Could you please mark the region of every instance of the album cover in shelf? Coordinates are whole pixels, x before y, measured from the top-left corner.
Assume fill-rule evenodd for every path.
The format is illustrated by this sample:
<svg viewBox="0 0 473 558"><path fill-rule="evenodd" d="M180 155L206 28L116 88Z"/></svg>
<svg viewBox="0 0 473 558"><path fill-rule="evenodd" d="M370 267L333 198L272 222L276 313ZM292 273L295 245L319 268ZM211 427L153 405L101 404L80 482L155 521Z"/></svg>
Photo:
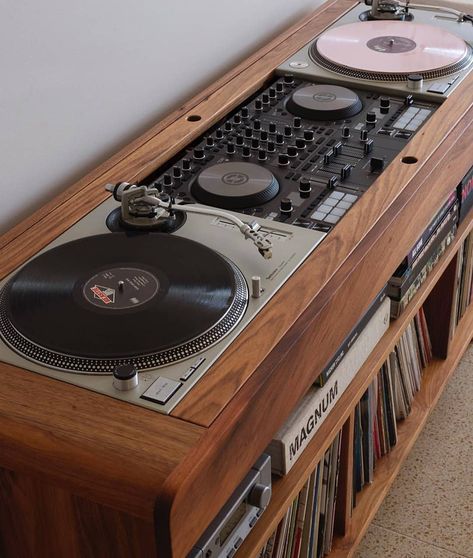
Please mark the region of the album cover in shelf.
<svg viewBox="0 0 473 558"><path fill-rule="evenodd" d="M342 394L347 388L378 342L389 327L389 318L390 306L389 299L385 298L377 310L327 381L323 386L312 386L288 419L284 425L274 437L266 451L271 456L272 472L281 475L287 474L302 453Z"/></svg>
<svg viewBox="0 0 473 558"><path fill-rule="evenodd" d="M340 466L341 432L339 432L330 446L326 451L322 460L318 464L287 511L276 529L260 552L260 558L321 558L331 552L334 530L339 472Z"/></svg>
<svg viewBox="0 0 473 558"><path fill-rule="evenodd" d="M356 505L356 494L362 490L364 485L373 481L376 462L382 457L390 452L397 442L397 427L396 422L405 418L410 414L412 401L421 386L422 370L432 361L432 347L423 307L409 324L378 373L355 408L354 416L353 505Z"/></svg>
<svg viewBox="0 0 473 558"><path fill-rule="evenodd" d="M470 233L463 242L458 252L457 257L456 279L452 311L451 330L452 336L456 327L463 316L471 302L473 293L473 233Z"/></svg>

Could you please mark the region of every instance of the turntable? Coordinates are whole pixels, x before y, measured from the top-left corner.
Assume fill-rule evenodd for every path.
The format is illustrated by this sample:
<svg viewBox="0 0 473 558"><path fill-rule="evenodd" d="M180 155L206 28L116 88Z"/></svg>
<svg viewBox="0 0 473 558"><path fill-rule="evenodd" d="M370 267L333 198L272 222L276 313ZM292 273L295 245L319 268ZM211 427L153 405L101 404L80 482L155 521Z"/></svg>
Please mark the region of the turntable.
<svg viewBox="0 0 473 558"><path fill-rule="evenodd" d="M416 93L417 97L440 102L447 98L472 69L473 26L471 17L447 8L417 5L393 1L382 2L373 1L371 10L360 4L338 20L326 31L292 56L278 68L278 73L288 73L308 79L332 83L346 83L385 92Z"/></svg>

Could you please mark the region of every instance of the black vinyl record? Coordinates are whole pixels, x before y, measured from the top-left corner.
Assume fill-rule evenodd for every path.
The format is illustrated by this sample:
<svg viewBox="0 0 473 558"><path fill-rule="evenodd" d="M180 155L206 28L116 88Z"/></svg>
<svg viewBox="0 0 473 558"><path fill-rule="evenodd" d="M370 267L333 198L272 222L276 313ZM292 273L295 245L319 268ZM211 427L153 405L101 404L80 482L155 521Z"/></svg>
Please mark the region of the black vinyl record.
<svg viewBox="0 0 473 558"><path fill-rule="evenodd" d="M131 236L116 233L88 237L64 244L45 252L29 262L15 275L2 292L0 307L0 329L7 342L26 356L57 368L95 372L110 372L119 361L128 361L138 358L137 365L142 369L161 365L190 356L215 342L232 328L241 317L246 306L247 292L244 280L237 268L222 256L201 244L184 238L156 233Z"/></svg>

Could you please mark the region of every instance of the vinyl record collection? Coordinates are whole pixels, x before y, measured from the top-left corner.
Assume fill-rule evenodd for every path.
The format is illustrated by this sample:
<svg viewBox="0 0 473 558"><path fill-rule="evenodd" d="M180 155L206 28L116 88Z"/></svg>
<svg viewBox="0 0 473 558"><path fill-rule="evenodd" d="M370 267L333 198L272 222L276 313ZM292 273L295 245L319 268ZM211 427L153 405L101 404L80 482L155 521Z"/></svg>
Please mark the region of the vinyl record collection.
<svg viewBox="0 0 473 558"><path fill-rule="evenodd" d="M422 307L416 316L409 324L386 361L355 408L353 478L353 505L356 505L356 493L361 491L364 485L372 482L376 463L381 457L389 453L397 442L397 429L396 422L405 418L410 414L412 402L416 393L421 387L422 371L432 359L432 348L428 328Z"/></svg>
<svg viewBox="0 0 473 558"><path fill-rule="evenodd" d="M454 297L452 309L452 318L451 322L452 328L452 333L465 313L471 302L473 291L473 235L471 232L466 238L458 252L457 259L457 272Z"/></svg>
<svg viewBox="0 0 473 558"><path fill-rule="evenodd" d="M341 432L339 432L319 463L297 496L274 532L260 553L260 558L320 558L330 552L332 544L334 529L340 459L341 441Z"/></svg>

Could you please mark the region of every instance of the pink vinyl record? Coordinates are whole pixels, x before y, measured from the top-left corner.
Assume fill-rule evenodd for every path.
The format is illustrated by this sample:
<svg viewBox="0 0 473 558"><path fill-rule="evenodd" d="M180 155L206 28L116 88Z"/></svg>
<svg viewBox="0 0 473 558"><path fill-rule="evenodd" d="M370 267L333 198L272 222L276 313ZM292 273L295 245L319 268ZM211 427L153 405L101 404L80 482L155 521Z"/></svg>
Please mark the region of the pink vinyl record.
<svg viewBox="0 0 473 558"><path fill-rule="evenodd" d="M469 56L470 49L462 39L444 30L423 24L395 21L369 21L349 24L333 28L322 34L316 42L315 47L318 54L333 64L368 72L404 74L427 72L450 66L454 66Z"/></svg>

